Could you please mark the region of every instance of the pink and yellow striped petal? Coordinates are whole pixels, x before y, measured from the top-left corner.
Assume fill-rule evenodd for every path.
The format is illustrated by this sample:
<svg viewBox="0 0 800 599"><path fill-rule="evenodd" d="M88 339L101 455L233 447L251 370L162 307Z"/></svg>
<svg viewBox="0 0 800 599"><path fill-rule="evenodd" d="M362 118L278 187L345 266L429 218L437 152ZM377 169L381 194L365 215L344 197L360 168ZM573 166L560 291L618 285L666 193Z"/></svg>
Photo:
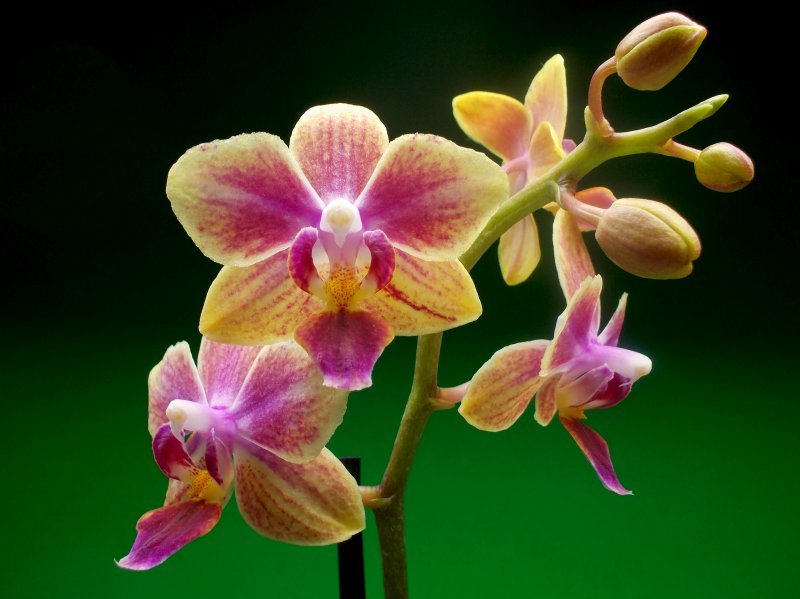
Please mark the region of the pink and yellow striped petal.
<svg viewBox="0 0 800 599"><path fill-rule="evenodd" d="M576 419L562 417L561 422L569 432L596 472L605 488L620 495L629 495L633 493L621 485L614 470L607 444L603 438L595 431Z"/></svg>
<svg viewBox="0 0 800 599"><path fill-rule="evenodd" d="M247 523L260 534L275 540L301 545L326 545L340 542L363 530L365 523L364 509L357 483L337 458L325 448L315 460L302 464L289 463L257 447L238 447L235 453L236 473L236 496L240 512Z"/></svg>
<svg viewBox="0 0 800 599"><path fill-rule="evenodd" d="M569 301L583 282L589 277L593 277L595 273L591 259L575 218L567 210L560 209L556 211L553 229L553 239L555 263L558 275L559 282L565 298Z"/></svg>
<svg viewBox="0 0 800 599"><path fill-rule="evenodd" d="M558 411L558 404L557 397L559 385L561 378L561 374L555 374L546 377L539 390L536 396L534 418L536 422L543 426L547 426Z"/></svg>
<svg viewBox="0 0 800 599"><path fill-rule="evenodd" d="M366 108L347 104L334 104L314 107L305 112L295 126L290 139L289 147L311 184L325 203L335 199L342 198L354 201L362 191L389 142L385 126L373 112Z"/></svg>
<svg viewBox="0 0 800 599"><path fill-rule="evenodd" d="M187 342L181 342L168 348L162 360L151 370L148 380L148 427L151 437L154 437L159 428L168 421L166 414L166 408L172 400L179 399L201 403L206 403L206 396Z"/></svg>
<svg viewBox="0 0 800 599"><path fill-rule="evenodd" d="M616 309L612 316L598 337L598 343L607 346L617 346L624 320L627 302L627 293L623 293Z"/></svg>
<svg viewBox="0 0 800 599"><path fill-rule="evenodd" d="M489 92L471 92L454 97L453 110L456 121L464 132L473 140L482 145L504 160L511 160L523 154L530 138L532 127L530 114L519 101L506 95Z"/></svg>
<svg viewBox="0 0 800 599"><path fill-rule="evenodd" d="M559 142L563 139L565 130L568 102L567 97L566 76L563 57L559 55L555 55L548 60L534 77L525 98L525 104L532 117L532 129L535 130L541 123L546 122L552 126Z"/></svg>
<svg viewBox="0 0 800 599"><path fill-rule="evenodd" d="M551 124L548 122L542 122L536 128L530 142L528 153L527 181L530 182L541 176L562 160L566 154L562 148L562 144Z"/></svg>
<svg viewBox="0 0 800 599"><path fill-rule="evenodd" d="M529 214L515 224L501 236L498 248L498 256L502 275L507 285L516 285L526 281L537 267L541 258L541 251L538 230L533 215Z"/></svg>
<svg viewBox="0 0 800 599"><path fill-rule="evenodd" d="M309 462L318 455L342 420L346 407L347 393L323 386L323 379L314 363L300 346L292 341L266 346L260 351L240 392L231 408L230 415L240 435L285 460L297 463Z"/></svg>
<svg viewBox="0 0 800 599"><path fill-rule="evenodd" d="M513 425L529 404L541 383L539 376L541 359L548 343L546 339L509 345L495 353L477 372L470 383L459 408L459 413L472 425L481 430L494 432L504 430Z"/></svg>
<svg viewBox="0 0 800 599"><path fill-rule="evenodd" d="M167 193L176 216L194 242L207 257L221 264L240 267L254 264L289 246L294 236L302 227L317 224L324 205L303 174L284 143L276 136L264 133L252 133L197 146L186 152L171 168L167 182Z"/></svg>
<svg viewBox="0 0 800 599"><path fill-rule="evenodd" d="M423 335L450 329L476 320L482 312L480 300L469 274L460 262L455 260L446 262L431 262L422 260L396 249L394 275L390 283L377 293L360 304L361 308L379 316L390 324L396 335Z"/></svg>
<svg viewBox="0 0 800 599"><path fill-rule="evenodd" d="M498 206L508 197L508 179L502 169L483 154L459 146L445 139L431 135L416 134L402 136L392 141L377 166L372 178L356 203L365 229L383 231L395 247L426 260L446 260L458 258L469 247Z"/></svg>
<svg viewBox="0 0 800 599"><path fill-rule="evenodd" d="M201 341L198 357L198 369L206 394L210 406L222 408L230 406L238 394L247 375L261 348L257 346L247 346L224 344L215 342L205 336Z"/></svg>
<svg viewBox="0 0 800 599"><path fill-rule="evenodd" d="M290 339L296 328L324 307L324 302L298 288L289 276L287 266L288 251L283 251L257 264L245 268L224 267L210 287L200 319L200 331L213 340L223 343L249 345L267 344Z"/></svg>

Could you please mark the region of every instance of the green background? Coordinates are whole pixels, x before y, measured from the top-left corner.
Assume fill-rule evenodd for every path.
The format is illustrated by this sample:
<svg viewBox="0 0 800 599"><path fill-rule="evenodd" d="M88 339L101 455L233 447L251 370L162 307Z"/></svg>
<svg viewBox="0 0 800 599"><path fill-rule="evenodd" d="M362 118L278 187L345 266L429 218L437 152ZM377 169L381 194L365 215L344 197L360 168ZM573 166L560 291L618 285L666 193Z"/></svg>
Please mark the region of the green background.
<svg viewBox="0 0 800 599"><path fill-rule="evenodd" d="M565 56L571 105L567 135L580 138L588 78L626 32L642 19L671 8L683 10L710 29L708 38L686 73L659 93L633 92L614 79L607 84L606 112L618 129L648 125L719 92L732 93L728 105L681 140L698 147L726 139L744 148L757 164L757 179L748 189L733 195L715 194L696 184L690 164L650 155L603 165L585 183L609 185L618 195L665 200L690 220L704 241L704 253L690 278L673 282L642 281L617 270L589 240L605 282L604 319L624 290L631 294L622 345L649 354L655 370L614 410L591 412L588 423L608 440L620 480L636 494L621 498L605 490L560 423L541 429L527 413L509 432L490 434L471 429L455 411L434 414L420 447L407 496L410 585L415 597L796 597L800 485L797 474L797 313L790 299L798 257L789 230L796 221L779 132L792 118L772 69L782 65L780 19L764 5L751 14L712 12L677 4L617 3L591 9L571 2L510 4L500 8L469 2L457 5L273 5L242 12L223 5L217 11L88 13L74 7L10 20L2 43L5 84L0 89L0 154L4 183L0 242L5 266L0 296L3 330L4 490L0 495L0 597L161 597L183 593L207 596L335 597L336 548L299 548L264 540L248 528L231 502L216 529L149 573L119 571L112 560L128 553L138 516L161 503L166 481L152 460L146 426L146 376L168 345L184 338L198 348L197 320L208 285L219 268L198 252L175 219L163 192L166 172L179 155L197 143L260 129L288 138L295 120L311 105L342 101L366 105L380 116L393 137L412 131L434 132L469 146L451 117L450 100L456 94L483 88L521 98L537 68L556 51ZM493 248L473 273L485 307L480 321L445 335L440 384L454 385L467 380L496 349L511 342L549 337L563 305L552 265L549 214L538 216L544 249L543 263L531 281L512 289L502 285ZM336 454L363 456L364 483L376 484L385 465L410 383L415 341L401 337L389 347L375 369L373 389L351 395L345 421L329 445ZM365 543L369 596L380 597L380 567L374 521L369 514Z"/></svg>

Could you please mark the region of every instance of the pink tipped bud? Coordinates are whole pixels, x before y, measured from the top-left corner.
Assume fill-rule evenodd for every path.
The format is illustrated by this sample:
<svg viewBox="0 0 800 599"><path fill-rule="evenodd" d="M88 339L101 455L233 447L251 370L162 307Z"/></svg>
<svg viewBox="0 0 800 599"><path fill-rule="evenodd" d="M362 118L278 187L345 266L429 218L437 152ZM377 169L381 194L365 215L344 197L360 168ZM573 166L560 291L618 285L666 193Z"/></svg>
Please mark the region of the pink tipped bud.
<svg viewBox="0 0 800 599"><path fill-rule="evenodd" d="M683 278L692 272L692 262L699 257L701 248L699 238L688 222L670 207L662 203L646 199L624 198L616 201L601 215L596 231L596 239L607 256L618 266L630 273L644 278L663 279Z"/></svg>
<svg viewBox="0 0 800 599"><path fill-rule="evenodd" d="M740 190L749 184L754 177L754 166L752 160L740 149L733 145L726 142L720 142L707 147L700 153L695 162L695 173L698 180L701 184L710 189L721 192L732 192Z"/></svg>
<svg viewBox="0 0 800 599"><path fill-rule="evenodd" d="M657 90L662 88L680 73L693 57L706 35L706 29L680 13L670 12L653 17L636 26L619 44L615 52L617 72L627 85L638 90Z"/></svg>

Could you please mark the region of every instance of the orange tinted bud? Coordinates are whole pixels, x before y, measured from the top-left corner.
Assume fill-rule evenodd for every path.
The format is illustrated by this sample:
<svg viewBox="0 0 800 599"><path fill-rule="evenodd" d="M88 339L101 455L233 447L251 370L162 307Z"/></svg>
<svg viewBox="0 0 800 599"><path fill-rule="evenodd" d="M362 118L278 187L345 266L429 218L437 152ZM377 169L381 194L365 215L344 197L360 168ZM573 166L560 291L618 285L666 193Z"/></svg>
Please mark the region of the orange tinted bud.
<svg viewBox="0 0 800 599"><path fill-rule="evenodd" d="M733 145L726 142L720 142L707 147L700 153L695 162L695 173L698 180L701 184L710 189L721 192L731 192L739 190L748 185L754 177L754 166L752 160L740 149Z"/></svg>

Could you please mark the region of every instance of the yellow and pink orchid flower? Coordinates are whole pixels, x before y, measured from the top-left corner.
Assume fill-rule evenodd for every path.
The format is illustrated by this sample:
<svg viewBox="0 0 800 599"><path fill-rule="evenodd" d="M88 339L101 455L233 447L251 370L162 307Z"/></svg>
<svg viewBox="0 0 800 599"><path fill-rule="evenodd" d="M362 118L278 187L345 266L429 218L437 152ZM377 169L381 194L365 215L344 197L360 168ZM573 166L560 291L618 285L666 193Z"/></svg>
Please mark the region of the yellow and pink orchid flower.
<svg viewBox="0 0 800 599"><path fill-rule="evenodd" d="M432 135L405 135L389 142L385 127L373 112L357 105L337 104L310 108L294 127L288 147L279 137L264 133L247 134L194 147L180 158L168 174L167 195L180 222L204 254L224 267L208 292L199 325L205 335L223 343L264 344L294 338L320 367L326 385L353 390L371 386L371 369L394 335L422 335L449 329L477 319L482 308L471 277L456 258L466 250L501 202L508 198L508 184L503 171L486 156Z"/></svg>
<svg viewBox="0 0 800 599"><path fill-rule="evenodd" d="M338 459L323 447L343 418L348 393L323 386L320 373L304 351L291 341L262 348L219 344L206 338L202 342L196 367L186 342L171 347L149 376L149 426L156 463L170 479L164 507L145 513L137 523L137 537L129 554L117 563L123 568L141 570L154 567L215 526L235 486L238 508L252 529L272 539L303 545L320 545L341 542L365 527L365 516L358 485Z"/></svg>

